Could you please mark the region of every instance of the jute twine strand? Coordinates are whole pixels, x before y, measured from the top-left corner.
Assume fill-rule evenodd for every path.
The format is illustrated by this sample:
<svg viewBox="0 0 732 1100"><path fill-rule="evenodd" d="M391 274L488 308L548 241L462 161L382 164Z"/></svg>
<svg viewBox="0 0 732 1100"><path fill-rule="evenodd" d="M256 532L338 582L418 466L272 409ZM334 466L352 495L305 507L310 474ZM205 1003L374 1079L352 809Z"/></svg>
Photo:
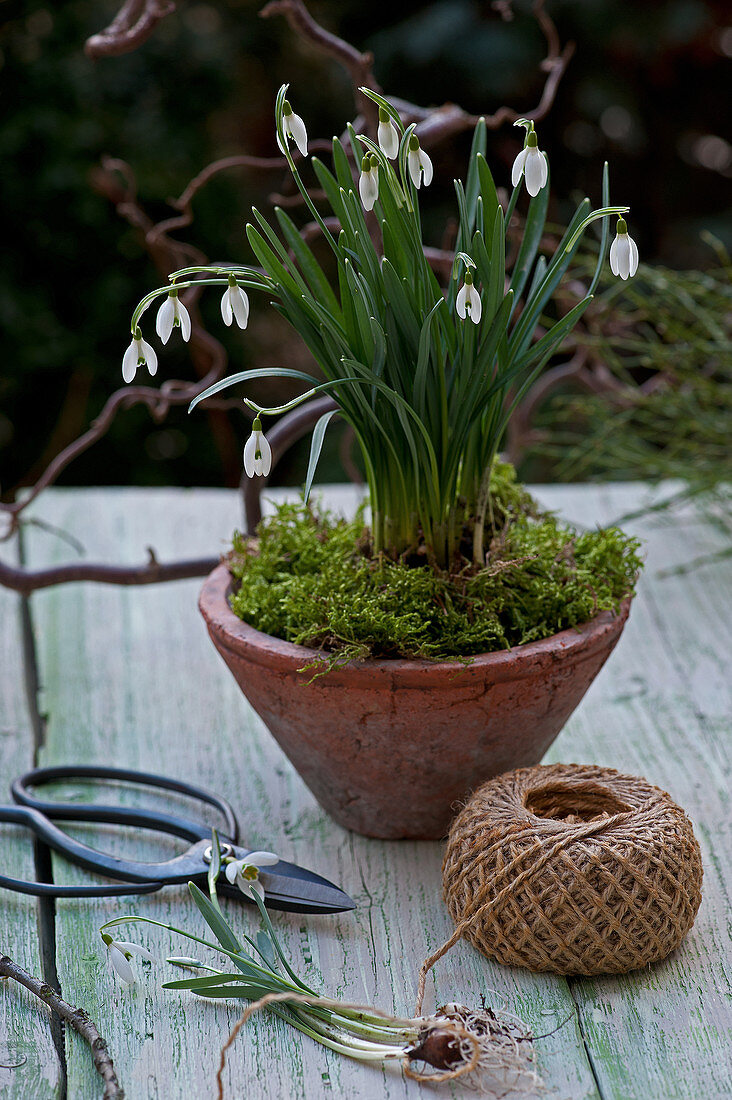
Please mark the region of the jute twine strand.
<svg viewBox="0 0 732 1100"><path fill-rule="evenodd" d="M466 804L451 827L443 868L443 886L448 909L456 924L454 934L421 966L416 1013L421 1013L428 971L464 936L488 957L537 971L584 974L625 972L664 957L677 946L692 924L701 900L702 858L689 820L667 794L643 780L607 769L575 764L520 769L487 782Z"/></svg>

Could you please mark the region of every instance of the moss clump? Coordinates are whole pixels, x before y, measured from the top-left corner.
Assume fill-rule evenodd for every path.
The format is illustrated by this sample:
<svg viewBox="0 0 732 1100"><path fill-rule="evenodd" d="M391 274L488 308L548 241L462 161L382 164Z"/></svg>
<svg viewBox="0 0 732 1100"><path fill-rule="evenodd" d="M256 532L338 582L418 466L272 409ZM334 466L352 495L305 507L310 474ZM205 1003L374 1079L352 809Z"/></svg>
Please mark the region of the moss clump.
<svg viewBox="0 0 732 1100"><path fill-rule="evenodd" d="M424 564L368 556L369 539L361 510L352 522L316 514L303 504L285 504L260 524L256 541L236 535L228 566L241 585L230 601L235 614L262 631L285 640L325 651L330 664L369 657L460 659L541 639L589 620L601 610L614 609L632 592L641 564L638 541L613 528L580 533L548 514L540 514L528 493L516 483L512 467L496 464L487 565L479 570L465 561L463 570L447 574Z"/></svg>

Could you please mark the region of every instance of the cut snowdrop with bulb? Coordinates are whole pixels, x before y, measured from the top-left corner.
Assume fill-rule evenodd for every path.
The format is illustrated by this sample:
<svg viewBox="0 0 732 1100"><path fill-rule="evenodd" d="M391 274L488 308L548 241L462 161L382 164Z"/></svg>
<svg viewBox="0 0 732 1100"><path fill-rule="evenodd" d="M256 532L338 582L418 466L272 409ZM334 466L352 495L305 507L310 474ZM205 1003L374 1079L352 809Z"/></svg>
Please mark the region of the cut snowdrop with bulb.
<svg viewBox="0 0 732 1100"><path fill-rule="evenodd" d="M223 861L216 831L212 835L212 860L209 875L209 898L192 881L188 885L191 898L217 941L150 918L131 914L111 919L99 930L106 944L114 943L108 930L130 923L144 923L160 928L224 956L224 969L201 963L191 956L170 956L171 964L196 971L196 976L164 982L167 990L190 991L196 998L250 1002L223 1046L217 1080L221 1097L226 1054L247 1020L256 1012L266 1010L335 1053L365 1063L400 1062L407 1077L437 1083L467 1076L477 1088L482 1082L517 1074L538 1088L541 1082L535 1071L532 1035L515 1017L485 1008L473 1010L450 1002L429 1015L401 1016L370 1005L355 1004L322 995L298 977L274 928L261 891L251 891L264 925L256 934L238 934L228 922L218 900L216 884L221 868L229 879L229 869L243 861ZM255 852L245 858L261 865L274 853ZM146 950L125 942L115 946L146 957Z"/></svg>

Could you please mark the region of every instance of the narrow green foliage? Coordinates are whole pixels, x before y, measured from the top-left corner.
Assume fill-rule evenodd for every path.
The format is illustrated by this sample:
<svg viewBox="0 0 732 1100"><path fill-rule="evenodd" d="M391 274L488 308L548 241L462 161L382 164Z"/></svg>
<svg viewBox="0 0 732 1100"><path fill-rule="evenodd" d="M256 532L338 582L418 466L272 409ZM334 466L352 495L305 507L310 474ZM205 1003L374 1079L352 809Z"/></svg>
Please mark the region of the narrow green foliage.
<svg viewBox="0 0 732 1100"><path fill-rule="evenodd" d="M485 121L478 121L471 148L465 185L455 180L458 221L455 276L442 288L426 258L419 205L427 183L418 191L412 179L413 157L423 157L413 123L405 129L394 106L369 89L363 90L397 129L400 152L393 163L370 137L347 128L353 164L339 139L332 141L332 170L314 157L311 164L338 227L333 233L306 188L291 154L285 112L286 85L277 96L275 116L276 137L303 199L328 244L336 265L332 279L284 210L275 209L276 228L256 209L245 233L259 267L236 267L238 285L261 290L303 338L325 378L283 406L262 410L246 397L250 409L275 416L320 392L330 394L355 431L363 456L371 498L374 548L396 559L423 538L432 565L445 569L459 552L464 528L481 515L486 474L499 450L513 404L561 345L591 299L589 295L575 310L549 323L543 311L565 275L587 225L628 208L609 206L607 169L602 182L603 207L595 211L583 199L556 250L547 256L544 228L549 199L548 183L531 199L513 269L506 273L506 234L523 186L515 187L504 212L489 165ZM367 218L356 183L365 159L378 178L378 194ZM221 284L231 267L187 269L170 277L175 288L179 277L200 274L202 283ZM323 418L315 429L307 480L309 493L328 421ZM458 277L468 268L479 307L465 310ZM259 374L251 370L214 384L197 401ZM148 294L134 313L134 325L148 306L170 287ZM279 367L268 373L314 381Z"/></svg>
<svg viewBox="0 0 732 1100"><path fill-rule="evenodd" d="M488 549L486 566L478 569L465 559L461 568L450 573L431 568L419 551L396 562L382 554L370 556L370 541L362 510L352 522L315 514L302 504L286 504L262 522L254 544L237 535L229 565L241 585L230 602L236 614L263 632L303 645L324 650L329 664L369 657L457 659L531 642L587 621L603 609L615 610L632 591L640 567L639 544L615 528L580 533L547 514L539 514L530 496L516 483L513 468L497 461L494 466L485 544Z"/></svg>

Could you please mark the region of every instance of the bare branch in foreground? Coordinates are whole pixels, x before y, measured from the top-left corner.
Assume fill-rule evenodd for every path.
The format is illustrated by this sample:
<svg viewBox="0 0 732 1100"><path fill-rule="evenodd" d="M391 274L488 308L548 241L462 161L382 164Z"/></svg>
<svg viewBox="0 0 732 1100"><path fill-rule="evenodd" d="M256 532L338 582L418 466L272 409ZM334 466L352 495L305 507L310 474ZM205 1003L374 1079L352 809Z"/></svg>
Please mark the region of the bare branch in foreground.
<svg viewBox="0 0 732 1100"><path fill-rule="evenodd" d="M90 1048L96 1070L104 1082L103 1100L122 1100L125 1094L120 1084L105 1040L85 1011L66 1002L46 983L27 972L7 956L3 956L0 960L0 976L13 979L31 992L74 1029L84 1040Z"/></svg>

